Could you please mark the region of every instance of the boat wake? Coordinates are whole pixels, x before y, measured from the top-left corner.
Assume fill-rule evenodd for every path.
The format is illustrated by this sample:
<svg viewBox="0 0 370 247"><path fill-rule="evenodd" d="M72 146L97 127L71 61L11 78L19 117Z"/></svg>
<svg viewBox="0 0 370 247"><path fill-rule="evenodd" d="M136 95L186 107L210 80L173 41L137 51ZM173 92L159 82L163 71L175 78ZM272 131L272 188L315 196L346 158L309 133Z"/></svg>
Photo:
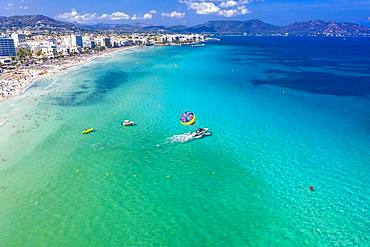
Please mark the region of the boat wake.
<svg viewBox="0 0 370 247"><path fill-rule="evenodd" d="M169 142L174 143L184 143L190 141L194 139L194 137L193 133L186 133L178 135L173 135L173 136L169 138Z"/></svg>

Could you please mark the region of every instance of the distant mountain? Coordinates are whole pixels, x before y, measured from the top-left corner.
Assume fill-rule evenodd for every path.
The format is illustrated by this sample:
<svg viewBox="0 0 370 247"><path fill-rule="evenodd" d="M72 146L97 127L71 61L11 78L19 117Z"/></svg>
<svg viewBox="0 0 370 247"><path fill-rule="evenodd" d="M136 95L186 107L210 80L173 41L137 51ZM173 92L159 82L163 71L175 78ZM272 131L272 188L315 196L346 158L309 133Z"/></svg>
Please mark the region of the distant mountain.
<svg viewBox="0 0 370 247"><path fill-rule="evenodd" d="M75 28L76 26L77 25L71 23L58 21L52 18L42 15L24 15L22 16L14 16L6 17L0 16L0 28L5 29L18 28L22 28L32 26L40 25L49 26L57 28Z"/></svg>
<svg viewBox="0 0 370 247"><path fill-rule="evenodd" d="M142 23L120 24L111 24L103 23L87 25L88 24L78 24L59 21L49 17L41 15L28 15L22 16L0 17L0 29L22 28L27 27L41 26L41 28L64 29L72 29L84 31L98 31L105 32L109 31L124 32L139 32L184 33L202 33L225 34L269 35L301 35L305 36L309 35L330 36L370 36L370 27L351 23L324 22L319 20L303 22L297 22L284 26L276 26L256 19L244 21L232 21L228 20L214 21L209 21L203 24L187 27L182 25L170 26L162 26L146 25Z"/></svg>
<svg viewBox="0 0 370 247"><path fill-rule="evenodd" d="M184 31L191 32L213 33L226 34L245 34L256 35L277 34L286 35L284 34L295 35L301 35L306 36L310 35L335 36L370 36L370 27L360 25L351 23L346 23L326 22L318 20L317 21L297 22L281 27L266 23L260 20L250 20L248 21L211 21L185 29Z"/></svg>
<svg viewBox="0 0 370 247"><path fill-rule="evenodd" d="M327 22L316 20L317 21L300 22L296 22L280 28L280 33L288 33L294 35L322 35L329 36L333 35L338 36L338 35L343 36L366 36L370 35L370 29L369 27L351 23L345 23Z"/></svg>
<svg viewBox="0 0 370 247"><path fill-rule="evenodd" d="M191 32L198 32L219 33L227 34L242 33L265 34L278 32L279 27L271 24L266 23L260 20L252 19L254 20L242 21L210 21L203 24L194 26L185 30Z"/></svg>
<svg viewBox="0 0 370 247"><path fill-rule="evenodd" d="M166 29L171 30L176 32L177 31L182 31L186 29L187 29L187 27L183 25L173 25L175 26L170 26Z"/></svg>

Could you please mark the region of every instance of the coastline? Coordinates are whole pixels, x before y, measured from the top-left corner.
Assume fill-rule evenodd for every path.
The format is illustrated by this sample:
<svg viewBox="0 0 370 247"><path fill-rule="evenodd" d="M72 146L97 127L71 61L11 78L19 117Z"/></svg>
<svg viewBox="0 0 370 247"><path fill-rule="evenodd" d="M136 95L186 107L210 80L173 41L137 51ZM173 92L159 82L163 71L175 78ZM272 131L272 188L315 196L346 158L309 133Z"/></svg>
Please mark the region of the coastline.
<svg viewBox="0 0 370 247"><path fill-rule="evenodd" d="M56 75L81 65L85 65L94 61L95 59L103 57L112 55L116 53L125 51L141 47L142 46L128 46L106 50L97 53L91 54L84 54L80 56L70 57L43 65L38 68L25 69L21 69L6 73L7 74L0 75L0 103L11 99L21 95L27 91L35 82L41 79L47 78L53 75Z"/></svg>

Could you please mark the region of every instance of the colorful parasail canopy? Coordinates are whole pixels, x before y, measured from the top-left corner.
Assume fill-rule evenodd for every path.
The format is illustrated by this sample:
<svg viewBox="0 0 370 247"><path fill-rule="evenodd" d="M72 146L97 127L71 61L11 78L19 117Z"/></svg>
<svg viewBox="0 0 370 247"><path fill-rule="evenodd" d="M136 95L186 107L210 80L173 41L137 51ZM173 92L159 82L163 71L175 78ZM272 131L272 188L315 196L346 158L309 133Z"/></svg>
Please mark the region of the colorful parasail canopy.
<svg viewBox="0 0 370 247"><path fill-rule="evenodd" d="M181 124L186 125L193 125L195 123L196 115L192 112L186 112L182 114L180 118Z"/></svg>

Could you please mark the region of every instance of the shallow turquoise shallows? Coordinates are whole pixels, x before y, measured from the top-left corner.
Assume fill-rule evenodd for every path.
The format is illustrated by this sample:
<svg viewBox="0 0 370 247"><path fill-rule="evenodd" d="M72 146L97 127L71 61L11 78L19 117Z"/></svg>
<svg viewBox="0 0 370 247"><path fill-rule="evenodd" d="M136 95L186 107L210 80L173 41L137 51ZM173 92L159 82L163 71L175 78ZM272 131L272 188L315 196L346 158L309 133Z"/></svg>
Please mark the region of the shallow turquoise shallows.
<svg viewBox="0 0 370 247"><path fill-rule="evenodd" d="M22 95L0 105L0 246L367 246L370 242L370 104L369 95L370 61L366 53L369 41L355 41L289 39L235 38L225 37L221 42L199 47L148 47L115 54L38 82ZM208 127L214 135L186 143L171 143L169 137L191 131L197 127ZM197 113L197 124L191 127L181 125L179 117L185 110ZM124 119L134 120L138 125L124 128L120 125ZM96 130L86 136L80 131L92 127ZM316 190L309 191L311 184Z"/></svg>

